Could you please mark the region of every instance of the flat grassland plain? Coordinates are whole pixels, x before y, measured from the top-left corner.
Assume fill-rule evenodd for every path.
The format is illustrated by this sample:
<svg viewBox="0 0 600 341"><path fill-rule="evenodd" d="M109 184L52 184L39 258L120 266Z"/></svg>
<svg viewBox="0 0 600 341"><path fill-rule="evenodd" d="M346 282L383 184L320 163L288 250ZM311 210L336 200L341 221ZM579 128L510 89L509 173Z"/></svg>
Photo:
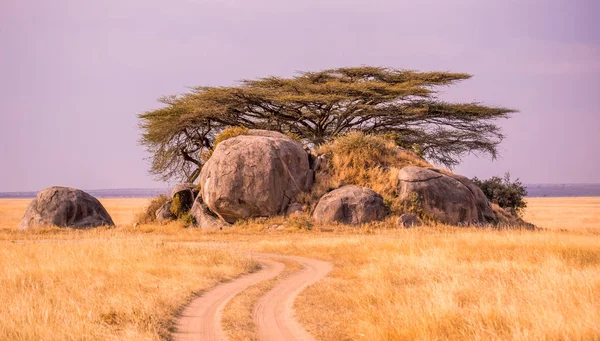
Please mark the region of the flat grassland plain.
<svg viewBox="0 0 600 341"><path fill-rule="evenodd" d="M222 282L256 269L257 264L252 257L253 251L304 256L332 262L336 267L325 279L306 289L296 300L295 307L298 319L318 340L600 340L600 197L588 198L529 198L525 218L546 230L539 231L502 231L442 226L394 229L392 220L355 229L332 226L311 226L306 218L300 217L285 223L279 218L250 221L225 231L185 230L180 223L132 227L133 216L147 204L148 199L101 199L118 226L81 231L55 228L24 231L15 230L30 199L0 199L0 340L168 340L176 312L196 294ZM262 283L237 296L224 310L224 325L231 340L256 339L256 334L250 316L253 304L274 283ZM264 229L271 224L285 224L284 230ZM296 271L299 266L287 263L286 273Z"/></svg>

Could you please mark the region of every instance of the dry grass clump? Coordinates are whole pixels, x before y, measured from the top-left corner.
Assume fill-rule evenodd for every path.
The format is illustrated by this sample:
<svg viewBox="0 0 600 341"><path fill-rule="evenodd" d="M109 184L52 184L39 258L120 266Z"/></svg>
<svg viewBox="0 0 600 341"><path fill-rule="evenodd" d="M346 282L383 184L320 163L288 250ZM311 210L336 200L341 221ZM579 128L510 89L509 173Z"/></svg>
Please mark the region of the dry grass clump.
<svg viewBox="0 0 600 341"><path fill-rule="evenodd" d="M329 191L344 185L351 184L369 188L380 194L389 205L392 213L401 213L402 205L397 199L397 173L401 168L408 166L433 167L429 163L412 152L403 149L397 146L393 140L381 135L373 135L360 132L352 132L319 147L317 153L326 155L328 160L327 166L319 169L315 177L316 180L311 193L300 195L297 200L302 203L314 206L320 197Z"/></svg>
<svg viewBox="0 0 600 341"><path fill-rule="evenodd" d="M248 128L240 126L232 126L234 127L229 127L225 129L219 134L215 138L212 149L203 151L201 155L201 159L205 162L209 160L212 155L218 144L228 139L238 136L247 134L249 130Z"/></svg>
<svg viewBox="0 0 600 341"><path fill-rule="evenodd" d="M139 224L148 224L156 222L156 211L164 205L169 199L166 195L161 194L154 198L150 199L150 200L147 206L144 210L137 214L135 218L135 222Z"/></svg>
<svg viewBox="0 0 600 341"><path fill-rule="evenodd" d="M0 340L156 340L168 337L172 316L193 294L211 287L223 281L255 269L256 263L247 257L229 252L226 247L218 250L189 246L168 244L151 236L129 240L99 238L94 240L15 243L3 243L0 250L0 288Z"/></svg>
<svg viewBox="0 0 600 341"><path fill-rule="evenodd" d="M215 137L215 139L213 149L217 147L218 144L228 139L238 136L247 134L249 130L248 128L239 126L241 127L229 127L225 129L219 134Z"/></svg>

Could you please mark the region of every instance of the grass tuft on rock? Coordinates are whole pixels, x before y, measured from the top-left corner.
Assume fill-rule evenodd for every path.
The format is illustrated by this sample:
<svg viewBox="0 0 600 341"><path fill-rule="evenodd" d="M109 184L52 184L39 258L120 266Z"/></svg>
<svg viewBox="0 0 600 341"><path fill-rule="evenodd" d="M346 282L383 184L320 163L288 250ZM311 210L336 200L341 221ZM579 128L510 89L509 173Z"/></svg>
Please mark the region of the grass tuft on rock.
<svg viewBox="0 0 600 341"><path fill-rule="evenodd" d="M381 195L393 214L403 213L405 209L397 197L398 171L404 167L409 166L432 167L432 165L412 152L397 146L393 139L382 135L366 134L362 132L351 132L317 148L317 154L326 155L328 161L325 167L320 167L315 176L315 183L310 193L303 193L297 199L300 203L307 204L314 208L320 197L332 190L344 185L355 185L370 188Z"/></svg>
<svg viewBox="0 0 600 341"><path fill-rule="evenodd" d="M218 144L228 139L242 135L244 135L248 133L249 129L245 127L229 127L225 129L220 133L220 134L215 137L215 143L214 141L213 151L217 146Z"/></svg>

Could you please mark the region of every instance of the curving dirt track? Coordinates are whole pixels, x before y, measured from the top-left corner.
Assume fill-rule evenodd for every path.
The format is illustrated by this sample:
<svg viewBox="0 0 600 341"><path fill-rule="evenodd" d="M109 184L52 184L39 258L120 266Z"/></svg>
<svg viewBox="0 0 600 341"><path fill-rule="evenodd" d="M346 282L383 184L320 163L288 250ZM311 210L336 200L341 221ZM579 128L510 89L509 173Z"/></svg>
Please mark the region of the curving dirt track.
<svg viewBox="0 0 600 341"><path fill-rule="evenodd" d="M294 318L293 302L298 294L306 287L322 279L330 272L333 267L330 263L307 258L286 256L285 258L295 261L304 266L303 270L295 273L278 283L275 287L259 300L254 311L254 320L257 326L260 339L266 341L288 341L296 340L308 341L314 339Z"/></svg>
<svg viewBox="0 0 600 341"><path fill-rule="evenodd" d="M282 280L270 291L259 300L254 311L253 317L258 329L260 339L266 341L301 340L315 340L294 318L293 302L297 295L306 287L324 278L333 267L330 263L317 260L298 257L267 254L256 254L262 266L260 271L241 277L230 282L219 285L191 302L183 311L176 324L177 330L173 337L177 341L189 341L193 340L212 341L222 341L227 339L221 325L221 317L223 309L229 300L248 287L263 281L271 279L283 271L285 266L281 263L269 258L282 258L291 260L303 264L303 269Z"/></svg>
<svg viewBox="0 0 600 341"><path fill-rule="evenodd" d="M174 341L194 341L198 340L207 341L221 341L227 339L222 329L221 322L222 310L231 298L248 287L263 281L273 278L283 271L285 267L282 263L265 259L259 261L262 265L261 270L238 278L232 281L219 285L192 301L184 310L181 314L176 324L177 331L173 336Z"/></svg>

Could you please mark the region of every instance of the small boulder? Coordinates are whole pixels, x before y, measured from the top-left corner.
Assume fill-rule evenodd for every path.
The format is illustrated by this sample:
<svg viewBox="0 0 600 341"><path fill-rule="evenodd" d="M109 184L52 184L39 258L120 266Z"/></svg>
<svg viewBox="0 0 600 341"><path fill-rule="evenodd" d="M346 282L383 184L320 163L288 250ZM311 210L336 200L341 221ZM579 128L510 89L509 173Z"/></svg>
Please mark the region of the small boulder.
<svg viewBox="0 0 600 341"><path fill-rule="evenodd" d="M197 196L199 191L195 185L190 183L184 183L178 185L174 187L171 194L173 201L177 196L180 204L180 208L181 213L185 213L189 211L192 207L194 203L194 201Z"/></svg>
<svg viewBox="0 0 600 341"><path fill-rule="evenodd" d="M60 187L56 186L47 188L39 192L34 200L30 203L25 212L20 224L19 229L25 229L33 227L54 226L62 227L79 228L81 229L102 226L114 226L114 222L104 207L96 198L85 192L74 188Z"/></svg>
<svg viewBox="0 0 600 341"><path fill-rule="evenodd" d="M293 203L289 205L286 212L286 216L290 216L296 213L301 213L303 212L303 208L302 204L298 203Z"/></svg>
<svg viewBox="0 0 600 341"><path fill-rule="evenodd" d="M317 223L328 223L339 222L352 225L357 225L383 219L386 214L387 210L382 197L378 194L370 189L351 185L347 185L330 192L323 196L319 201L312 216Z"/></svg>
<svg viewBox="0 0 600 341"><path fill-rule="evenodd" d="M157 223L158 222L162 222L172 220L174 220L176 217L171 211L172 200L169 200L164 204L157 210L155 214Z"/></svg>
<svg viewBox="0 0 600 341"><path fill-rule="evenodd" d="M415 214L411 213L403 213L397 220L397 227L404 228L408 228L421 226L422 222Z"/></svg>
<svg viewBox="0 0 600 341"><path fill-rule="evenodd" d="M243 219L255 217L267 217L285 213L287 207L305 187L307 183L306 179L309 168L308 155L300 143L278 132L259 130L249 130L246 134L227 139L218 144L211 157L203 167L200 175L201 193L204 202L210 210L227 222L232 223L239 219Z"/></svg>
<svg viewBox="0 0 600 341"><path fill-rule="evenodd" d="M326 154L322 154L322 155L317 156L312 164L312 170L316 173L320 170L328 167L328 158Z"/></svg>
<svg viewBox="0 0 600 341"><path fill-rule="evenodd" d="M307 170L306 181L304 185L304 189L307 191L311 191L309 190L313 187L315 179L315 172L311 169Z"/></svg>
<svg viewBox="0 0 600 341"><path fill-rule="evenodd" d="M225 227L229 226L229 224L221 219L216 215L212 212L211 212L203 201L201 195L198 195L189 213L195 218L195 222L194 226L201 228L209 228L222 229Z"/></svg>

